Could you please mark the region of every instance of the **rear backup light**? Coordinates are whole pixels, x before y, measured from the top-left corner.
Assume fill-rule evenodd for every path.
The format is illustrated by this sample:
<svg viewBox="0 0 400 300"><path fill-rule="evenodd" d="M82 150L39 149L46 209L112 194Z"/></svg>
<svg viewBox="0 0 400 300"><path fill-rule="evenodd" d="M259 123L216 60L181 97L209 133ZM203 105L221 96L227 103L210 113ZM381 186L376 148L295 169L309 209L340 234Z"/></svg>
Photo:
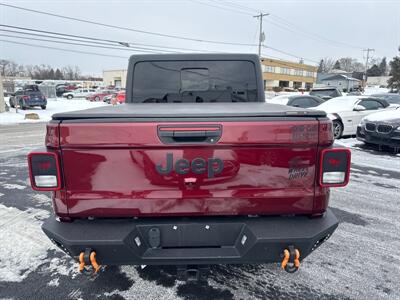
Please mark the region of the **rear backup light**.
<svg viewBox="0 0 400 300"><path fill-rule="evenodd" d="M325 149L321 151L320 167L320 171L319 182L322 187L339 187L344 186L348 184L350 172L351 154L350 150L345 148L337 148L333 149Z"/></svg>
<svg viewBox="0 0 400 300"><path fill-rule="evenodd" d="M55 191L61 189L61 181L59 164L58 157L56 153L48 152L33 152L28 155L28 161L30 177L31 185L34 190L45 191Z"/></svg>

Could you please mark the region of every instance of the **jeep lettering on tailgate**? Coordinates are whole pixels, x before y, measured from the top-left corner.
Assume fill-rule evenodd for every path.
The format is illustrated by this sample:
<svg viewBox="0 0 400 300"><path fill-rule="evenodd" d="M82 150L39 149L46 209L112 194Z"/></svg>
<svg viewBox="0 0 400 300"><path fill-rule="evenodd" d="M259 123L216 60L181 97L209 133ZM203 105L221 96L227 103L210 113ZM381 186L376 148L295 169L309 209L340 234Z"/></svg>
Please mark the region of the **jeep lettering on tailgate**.
<svg viewBox="0 0 400 300"><path fill-rule="evenodd" d="M156 171L160 174L164 175L169 174L174 170L176 174L182 175L187 174L190 170L196 174L200 174L207 173L208 177L211 178L218 174L222 172L224 165L223 160L216 158L210 158L206 160L202 158L194 158L191 162L186 159L181 159L177 160L174 165L173 157L173 153L167 153L166 158L166 162L165 167L161 164L156 165Z"/></svg>

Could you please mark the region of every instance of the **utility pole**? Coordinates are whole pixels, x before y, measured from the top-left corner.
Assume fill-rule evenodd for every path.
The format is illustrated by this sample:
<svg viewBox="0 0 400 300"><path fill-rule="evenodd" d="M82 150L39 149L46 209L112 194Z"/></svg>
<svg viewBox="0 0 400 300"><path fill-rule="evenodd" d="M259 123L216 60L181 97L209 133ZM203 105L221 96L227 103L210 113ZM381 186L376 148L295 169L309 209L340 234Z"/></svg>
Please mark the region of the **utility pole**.
<svg viewBox="0 0 400 300"><path fill-rule="evenodd" d="M1 72L0 75L0 113L5 112L5 103L3 89L3 82Z"/></svg>
<svg viewBox="0 0 400 300"><path fill-rule="evenodd" d="M260 14L252 17L258 18L260 20L259 27L259 41L258 50L258 54L261 58L261 48L262 44L265 39L265 36L263 32L263 17L269 15L269 13L261 13L260 11Z"/></svg>
<svg viewBox="0 0 400 300"><path fill-rule="evenodd" d="M363 50L365 53L365 51L367 52L366 59L365 69L365 73L364 80L365 78L364 87L365 87L367 83L367 74L368 66L369 56L370 52L374 52L376 50L369 48Z"/></svg>

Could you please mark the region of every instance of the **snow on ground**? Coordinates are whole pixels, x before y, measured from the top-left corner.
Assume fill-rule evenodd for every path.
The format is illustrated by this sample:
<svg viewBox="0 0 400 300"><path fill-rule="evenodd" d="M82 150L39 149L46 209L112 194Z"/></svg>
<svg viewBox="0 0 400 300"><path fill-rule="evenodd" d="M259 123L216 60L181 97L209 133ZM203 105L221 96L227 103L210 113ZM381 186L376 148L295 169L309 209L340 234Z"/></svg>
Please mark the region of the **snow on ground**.
<svg viewBox="0 0 400 300"><path fill-rule="evenodd" d="M58 98L48 99L48 102L46 110L42 110L40 107L36 107L25 110L18 109L18 114L14 108L10 108L10 112L0 113L0 125L4 124L27 123L47 122L47 121L51 120L51 116L56 113L80 110L92 108L102 106L109 105L102 102L91 102L85 99L75 99L71 100ZM39 120L25 120L25 113L35 113L39 115ZM9 106L9 97L5 97L6 102Z"/></svg>
<svg viewBox="0 0 400 300"><path fill-rule="evenodd" d="M384 93L388 93L389 91L389 89L387 88L381 88L378 86L370 86L372 87L367 86L364 91L364 95L368 95Z"/></svg>
<svg viewBox="0 0 400 300"><path fill-rule="evenodd" d="M2 243L0 250L0 281L6 280L13 281L22 281L30 272L34 271L37 267L47 256L47 250L53 247L50 241L46 240L43 233L40 228L41 220L48 218L50 213L41 209L30 209L23 211L16 208L3 206L5 205L0 204L0 214L1 218L0 227L0 239ZM12 228L18 228L18 230L13 230Z"/></svg>

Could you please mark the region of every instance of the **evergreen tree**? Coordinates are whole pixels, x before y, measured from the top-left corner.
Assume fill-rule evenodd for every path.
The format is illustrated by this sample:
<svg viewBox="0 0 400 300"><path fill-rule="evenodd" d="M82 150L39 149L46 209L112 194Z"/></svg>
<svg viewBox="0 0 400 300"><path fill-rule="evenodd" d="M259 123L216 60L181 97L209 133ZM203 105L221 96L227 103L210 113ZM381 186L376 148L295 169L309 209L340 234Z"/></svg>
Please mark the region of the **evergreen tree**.
<svg viewBox="0 0 400 300"><path fill-rule="evenodd" d="M52 68L49 70L48 79L55 79L55 73L53 68Z"/></svg>
<svg viewBox="0 0 400 300"><path fill-rule="evenodd" d="M324 60L322 58L319 63L318 69L317 71L318 73L322 73L325 72Z"/></svg>
<svg viewBox="0 0 400 300"><path fill-rule="evenodd" d="M340 62L338 59L334 65L333 69L335 69L340 70L341 68Z"/></svg>
<svg viewBox="0 0 400 300"><path fill-rule="evenodd" d="M378 65L374 64L372 67L367 70L367 76L380 76L382 75L380 67Z"/></svg>
<svg viewBox="0 0 400 300"><path fill-rule="evenodd" d="M395 88L400 89L400 56L395 56L391 62L390 61L391 71L392 76L388 81L388 86L393 89Z"/></svg>
<svg viewBox="0 0 400 300"><path fill-rule="evenodd" d="M57 68L55 72L55 75L54 76L56 80L61 80L63 79L63 75L59 68Z"/></svg>
<svg viewBox="0 0 400 300"><path fill-rule="evenodd" d="M380 61L379 67L381 74L381 76L385 76L387 73L387 66L386 57L384 57L381 62Z"/></svg>

